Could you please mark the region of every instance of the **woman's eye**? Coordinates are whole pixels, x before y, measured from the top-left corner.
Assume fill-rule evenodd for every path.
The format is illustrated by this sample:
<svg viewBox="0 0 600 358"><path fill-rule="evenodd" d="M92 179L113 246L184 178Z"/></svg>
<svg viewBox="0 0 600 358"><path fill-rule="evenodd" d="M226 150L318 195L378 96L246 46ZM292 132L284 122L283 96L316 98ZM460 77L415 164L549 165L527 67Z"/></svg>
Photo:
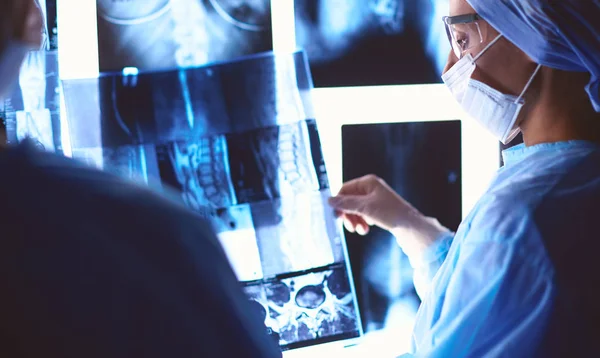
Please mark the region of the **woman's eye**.
<svg viewBox="0 0 600 358"><path fill-rule="evenodd" d="M468 36L457 36L457 44L458 44L460 49L464 51L466 51L469 47L469 41Z"/></svg>

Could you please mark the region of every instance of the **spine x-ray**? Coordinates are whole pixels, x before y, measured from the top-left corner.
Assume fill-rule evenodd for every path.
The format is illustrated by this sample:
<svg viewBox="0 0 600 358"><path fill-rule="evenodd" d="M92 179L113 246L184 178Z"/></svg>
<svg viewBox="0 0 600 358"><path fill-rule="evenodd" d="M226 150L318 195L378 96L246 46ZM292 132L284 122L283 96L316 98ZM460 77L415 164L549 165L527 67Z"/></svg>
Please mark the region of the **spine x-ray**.
<svg viewBox="0 0 600 358"><path fill-rule="evenodd" d="M270 0L130 0L126 1L104 0L97 0L99 55L100 71L119 71L127 66L145 70L168 69L203 65L214 62L231 60L243 56L273 50Z"/></svg>
<svg viewBox="0 0 600 358"><path fill-rule="evenodd" d="M95 79L64 81L64 90L74 157L127 178L172 192L189 208L210 218L234 270L257 311L263 315L266 329L284 350L361 336L361 326L342 233L333 211L326 203L330 193L316 121L311 110L310 94L312 83L304 52L292 54L264 53L225 63L171 71L149 72L125 70L120 73L105 74Z"/></svg>

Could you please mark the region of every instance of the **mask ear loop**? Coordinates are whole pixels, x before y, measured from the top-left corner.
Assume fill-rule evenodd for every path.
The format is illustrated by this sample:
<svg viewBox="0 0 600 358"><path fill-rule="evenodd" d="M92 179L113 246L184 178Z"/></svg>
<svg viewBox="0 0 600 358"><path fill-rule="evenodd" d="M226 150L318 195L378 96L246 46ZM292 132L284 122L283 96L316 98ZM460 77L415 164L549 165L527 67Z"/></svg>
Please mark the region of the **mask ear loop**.
<svg viewBox="0 0 600 358"><path fill-rule="evenodd" d="M534 72L525 86L525 87L520 95L515 102L515 103L519 103L520 102L531 85L537 74L541 68L543 66L540 64L539 63Z"/></svg>
<svg viewBox="0 0 600 358"><path fill-rule="evenodd" d="M500 34L485 47L478 55L473 58L472 63L473 64L491 47L499 40L504 36L501 34Z"/></svg>

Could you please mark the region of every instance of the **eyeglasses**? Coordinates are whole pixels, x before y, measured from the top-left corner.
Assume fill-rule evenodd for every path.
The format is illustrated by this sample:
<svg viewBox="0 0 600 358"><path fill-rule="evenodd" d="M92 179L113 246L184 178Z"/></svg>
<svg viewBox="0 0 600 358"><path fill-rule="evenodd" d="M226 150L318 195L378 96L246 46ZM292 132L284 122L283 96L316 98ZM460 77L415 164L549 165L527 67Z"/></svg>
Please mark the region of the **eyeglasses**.
<svg viewBox="0 0 600 358"><path fill-rule="evenodd" d="M484 42L486 37L484 30L480 25L479 21L483 19L477 14L465 14L467 15L451 16L445 16L442 18L444 22L448 39L450 42L455 55L460 59L466 51Z"/></svg>

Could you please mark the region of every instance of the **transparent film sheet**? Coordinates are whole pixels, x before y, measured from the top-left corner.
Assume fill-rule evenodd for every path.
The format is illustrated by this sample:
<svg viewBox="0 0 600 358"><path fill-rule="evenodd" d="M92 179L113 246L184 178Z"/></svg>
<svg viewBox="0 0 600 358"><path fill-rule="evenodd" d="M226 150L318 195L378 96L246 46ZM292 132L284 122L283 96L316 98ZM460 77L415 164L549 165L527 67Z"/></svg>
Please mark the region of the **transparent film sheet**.
<svg viewBox="0 0 600 358"><path fill-rule="evenodd" d="M99 65L101 71L119 70L126 67L155 70L178 67L198 66L217 61L224 61L273 49L273 36L271 20L271 0L234 0L159 0L129 1L97 0L97 21Z"/></svg>
<svg viewBox="0 0 600 358"><path fill-rule="evenodd" d="M3 116L6 126L7 144L12 145L17 144L28 138L40 149L51 152L62 153L61 118L61 95L58 68L58 55L56 51L32 51L25 57L17 82L8 96L3 99Z"/></svg>
<svg viewBox="0 0 600 358"><path fill-rule="evenodd" d="M211 221L234 270L253 303L266 307L265 328L284 350L358 338L363 334L343 233L327 200L331 194L316 121L312 115L310 96L312 84L306 58L302 52L281 55L266 53L231 62L172 71L144 72L129 68L120 73L103 74L100 78L64 81L65 100L74 157L127 178L165 189L192 210ZM287 285L291 299L281 306L267 301L272 285ZM256 298L256 290L265 292L261 299Z"/></svg>
<svg viewBox="0 0 600 358"><path fill-rule="evenodd" d="M312 106L307 95L312 85L304 53L299 52L292 54L278 55L263 53L235 61L185 69L154 72L142 71L135 68L127 68L117 73L103 73L99 78L64 80L63 87L73 149L157 143L242 132L265 127L293 123L311 117Z"/></svg>

